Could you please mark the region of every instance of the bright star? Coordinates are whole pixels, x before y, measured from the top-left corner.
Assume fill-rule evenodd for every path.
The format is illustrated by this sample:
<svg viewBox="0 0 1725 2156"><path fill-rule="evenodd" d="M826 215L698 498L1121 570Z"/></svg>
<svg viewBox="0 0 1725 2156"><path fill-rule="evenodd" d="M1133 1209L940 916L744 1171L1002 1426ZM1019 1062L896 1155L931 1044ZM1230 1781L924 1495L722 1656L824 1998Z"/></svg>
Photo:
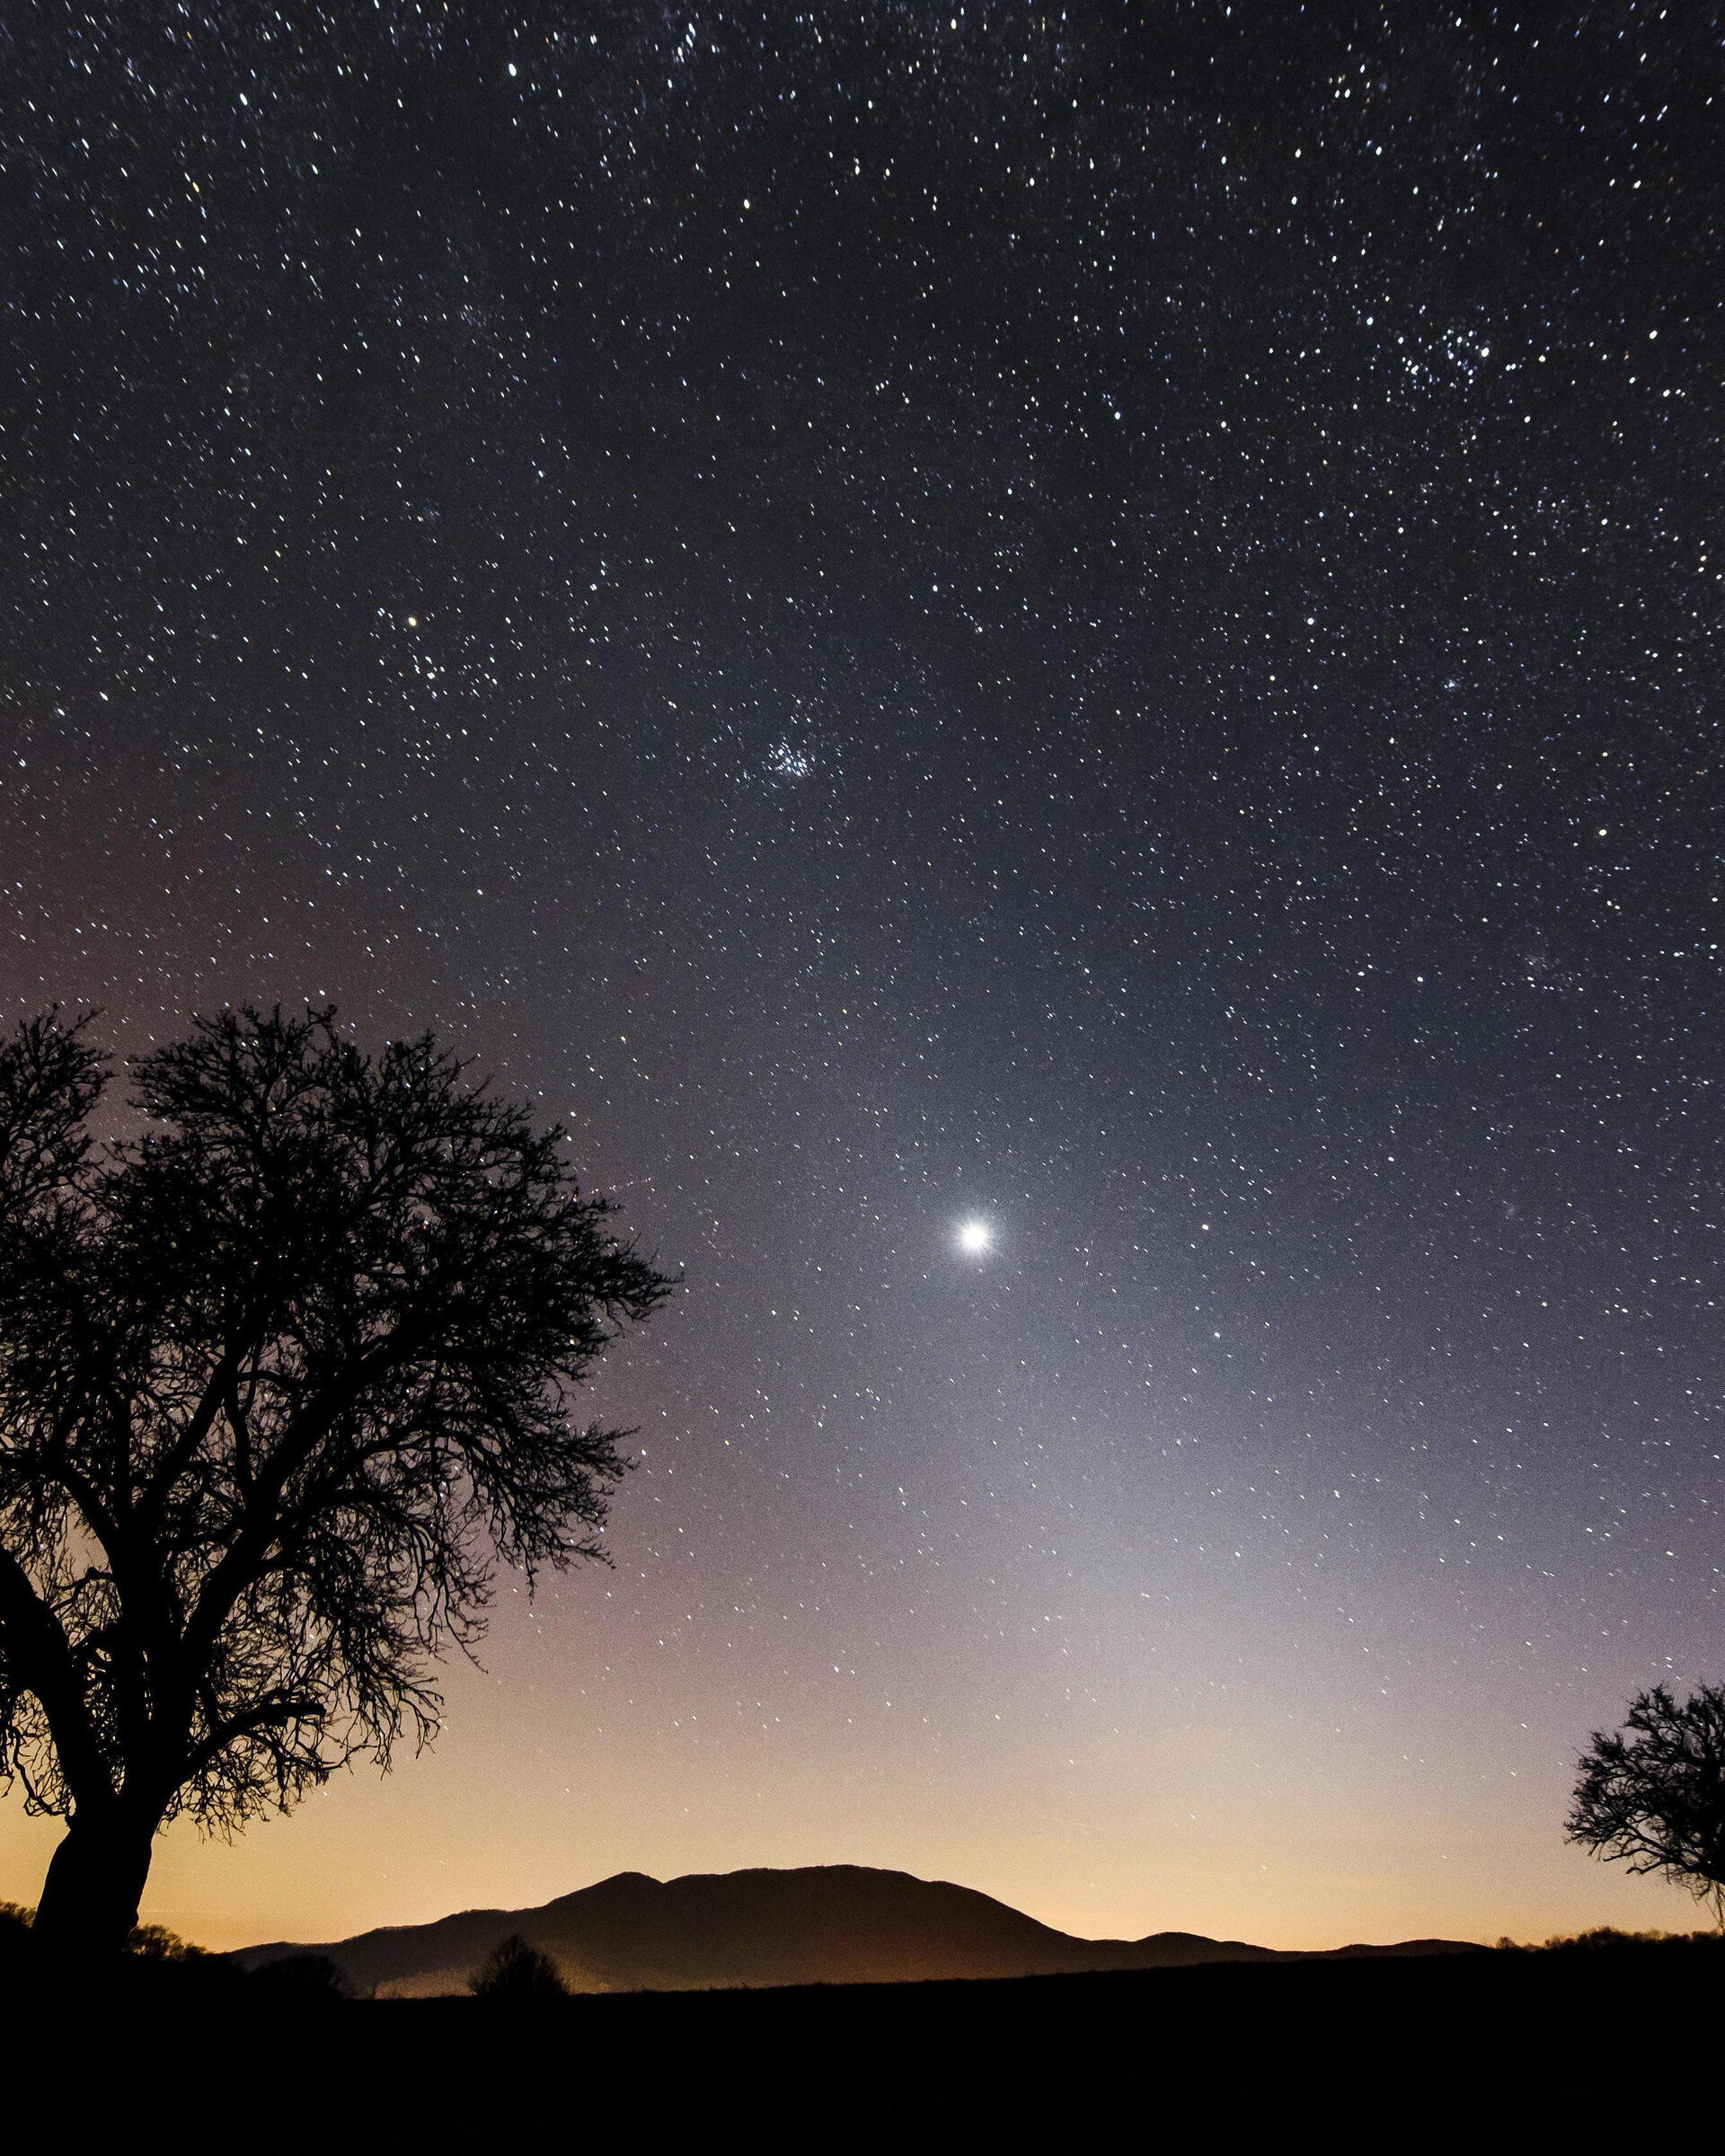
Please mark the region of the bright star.
<svg viewBox="0 0 1725 2156"><path fill-rule="evenodd" d="M957 1232L957 1241L960 1249L967 1254L979 1255L987 1251L993 1246L994 1230L991 1223L982 1219L971 1219L961 1224Z"/></svg>

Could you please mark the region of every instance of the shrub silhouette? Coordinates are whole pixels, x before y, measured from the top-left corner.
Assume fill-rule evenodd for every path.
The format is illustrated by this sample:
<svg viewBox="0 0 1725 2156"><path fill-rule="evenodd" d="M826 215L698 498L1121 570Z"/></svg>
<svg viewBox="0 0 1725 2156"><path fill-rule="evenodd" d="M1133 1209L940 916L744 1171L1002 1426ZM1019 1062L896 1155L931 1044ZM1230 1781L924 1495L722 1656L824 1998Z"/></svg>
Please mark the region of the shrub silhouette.
<svg viewBox="0 0 1725 2156"><path fill-rule="evenodd" d="M160 1964L179 1964L216 1959L208 1950L185 1940L169 1928L156 1924L135 1925L124 1941L124 1952L141 1960ZM31 1934L37 1913L34 1907L0 1900L0 1931L8 1937L27 1938Z"/></svg>
<svg viewBox="0 0 1725 2156"><path fill-rule="evenodd" d="M469 1989L476 1997L510 2001L527 2001L568 1997L569 1992L555 1964L518 1933L500 1941L469 1981Z"/></svg>
<svg viewBox="0 0 1725 2156"><path fill-rule="evenodd" d="M314 1953L288 1955L253 1970L249 1982L252 1992L284 2003L333 2003L353 1999L355 1990L341 1966L329 1957Z"/></svg>
<svg viewBox="0 0 1725 2156"><path fill-rule="evenodd" d="M249 1011L208 1019L131 1066L141 1136L99 1145L89 1128L110 1075L85 1028L48 1014L0 1040L0 1780L17 1779L29 1808L66 1819L34 1919L40 1939L64 1955L119 1954L133 1927L158 1826L182 1813L216 1832L292 1801L357 1756L434 1736L441 1708L426 1665L481 1633L497 1562L535 1572L597 1555L622 1434L571 1421L571 1397L611 1339L654 1308L671 1284L606 1231L607 1201L581 1194L559 1136L487 1094L427 1037L367 1058L337 1033L330 1009L296 1020Z"/></svg>
<svg viewBox="0 0 1725 2156"><path fill-rule="evenodd" d="M168 1928L155 1924L135 1925L124 1944L127 1953L151 1961L174 1964L211 1958L208 1950L185 1940Z"/></svg>
<svg viewBox="0 0 1725 2156"><path fill-rule="evenodd" d="M0 1973L8 1973L24 1968L31 1957L31 1923L34 1914L33 1909L8 1901L0 1903Z"/></svg>
<svg viewBox="0 0 1725 2156"><path fill-rule="evenodd" d="M1725 1689L1703 1686L1682 1705L1660 1684L1634 1699L1619 1734L1594 1733L1590 1749L1583 1757L1567 1826L1569 1838L1608 1860L1623 1861L1631 1874L1659 1874L1712 1905L1716 1924L1725 1930Z"/></svg>
<svg viewBox="0 0 1725 2156"><path fill-rule="evenodd" d="M1575 1956L1603 1953L1617 1954L1658 1949L1716 1951L1725 1948L1725 1939L1718 1931L1668 1932L1658 1930L1630 1931L1609 1926L1598 1926L1576 1934L1550 1936L1542 1942L1518 1941L1507 1936L1498 1939L1496 1951L1518 1956Z"/></svg>

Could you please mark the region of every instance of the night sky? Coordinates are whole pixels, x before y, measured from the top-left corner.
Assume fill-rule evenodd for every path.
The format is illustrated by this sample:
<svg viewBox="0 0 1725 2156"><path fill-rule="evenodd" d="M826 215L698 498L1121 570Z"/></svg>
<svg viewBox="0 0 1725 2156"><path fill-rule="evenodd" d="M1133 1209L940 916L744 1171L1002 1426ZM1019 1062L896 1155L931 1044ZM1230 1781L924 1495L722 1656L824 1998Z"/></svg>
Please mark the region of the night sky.
<svg viewBox="0 0 1725 2156"><path fill-rule="evenodd" d="M364 1769L229 1848L169 1834L145 1912L217 1946L548 1898L606 1874L845 1860L958 1878L1085 1932L1184 1928L1284 1944L1695 1921L1686 1902L1562 1846L1574 1754L1640 1684L1722 1675L1720 1286L1721 19L1711 5L1243 4L659 6L29 3L0 29L7 393L0 446L0 1002L102 1007L105 1038L138 1048L223 1003L334 1000L359 1039L430 1026L576 1134L579 1158L686 1290L607 1365L594 1406L641 1430L608 1536L615 1557L526 1599L506 1581L483 1673L452 1672L445 1739L384 1782ZM33 1900L53 1829L0 1810L0 1893Z"/></svg>

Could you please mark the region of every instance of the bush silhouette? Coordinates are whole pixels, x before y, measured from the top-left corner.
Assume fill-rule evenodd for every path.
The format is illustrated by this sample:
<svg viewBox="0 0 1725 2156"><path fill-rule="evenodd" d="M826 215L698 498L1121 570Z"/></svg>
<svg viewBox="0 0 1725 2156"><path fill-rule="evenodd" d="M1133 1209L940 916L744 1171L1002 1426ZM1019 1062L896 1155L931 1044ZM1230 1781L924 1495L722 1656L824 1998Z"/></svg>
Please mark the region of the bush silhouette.
<svg viewBox="0 0 1725 2156"><path fill-rule="evenodd" d="M1519 1941L1507 1936L1498 1939L1495 1950L1508 1955L1575 1957L1579 1955L1641 1953L1658 1948L1686 1953L1699 1948L1712 1953L1725 1949L1725 1939L1717 1931L1670 1932L1657 1930L1630 1931L1610 1926L1598 1926L1576 1934L1552 1935L1541 1942Z"/></svg>
<svg viewBox="0 0 1725 2156"><path fill-rule="evenodd" d="M126 1952L154 1962L177 1963L210 1958L208 1950L185 1940L166 1927L155 1924L142 1924L134 1927L126 1940Z"/></svg>
<svg viewBox="0 0 1725 2156"><path fill-rule="evenodd" d="M527 2001L568 1997L568 1990L553 1961L532 1947L518 1933L500 1941L469 1981L469 1989L476 1997L510 2001Z"/></svg>
<svg viewBox="0 0 1725 2156"><path fill-rule="evenodd" d="M0 1973L19 1970L28 1965L31 1953L31 1922L34 1913L33 1909L11 1902L0 1902Z"/></svg>
<svg viewBox="0 0 1725 2156"><path fill-rule="evenodd" d="M208 1950L184 1940L167 1927L153 1923L135 1925L123 1943L126 1955L148 1963L176 1965L217 1959ZM33 1907L8 1901L0 1901L0 1942L10 1943L30 1939L37 1912Z"/></svg>
<svg viewBox="0 0 1725 2156"><path fill-rule="evenodd" d="M335 2003L353 1999L355 1990L341 1966L329 1957L314 1953L289 1955L253 1970L250 1979L251 1989L273 2001L297 2004Z"/></svg>

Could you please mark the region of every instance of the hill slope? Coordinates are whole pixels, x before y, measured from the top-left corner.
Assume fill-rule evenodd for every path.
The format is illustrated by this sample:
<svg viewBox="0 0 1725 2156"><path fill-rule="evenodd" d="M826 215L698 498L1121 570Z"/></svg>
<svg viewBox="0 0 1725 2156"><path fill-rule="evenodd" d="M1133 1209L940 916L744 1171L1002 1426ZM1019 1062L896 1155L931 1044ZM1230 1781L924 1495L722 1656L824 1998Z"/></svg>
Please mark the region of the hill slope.
<svg viewBox="0 0 1725 2156"><path fill-rule="evenodd" d="M531 1910L468 1912L420 1926L383 1929L314 1948L281 1941L245 1949L236 1957L250 1967L307 1950L327 1955L341 1966L358 1988L410 1995L457 1991L498 1940L517 1931L557 1962L571 1987L582 1991L684 1991L726 1987L995 1977L1307 1958L1241 1942L1167 1931L1136 1940L1089 1940L1068 1936L975 1890L880 1869L836 1866L686 1876L665 1883L627 1871ZM1393 1947L1337 1948L1337 1957L1461 1951L1458 1941L1413 1941Z"/></svg>

